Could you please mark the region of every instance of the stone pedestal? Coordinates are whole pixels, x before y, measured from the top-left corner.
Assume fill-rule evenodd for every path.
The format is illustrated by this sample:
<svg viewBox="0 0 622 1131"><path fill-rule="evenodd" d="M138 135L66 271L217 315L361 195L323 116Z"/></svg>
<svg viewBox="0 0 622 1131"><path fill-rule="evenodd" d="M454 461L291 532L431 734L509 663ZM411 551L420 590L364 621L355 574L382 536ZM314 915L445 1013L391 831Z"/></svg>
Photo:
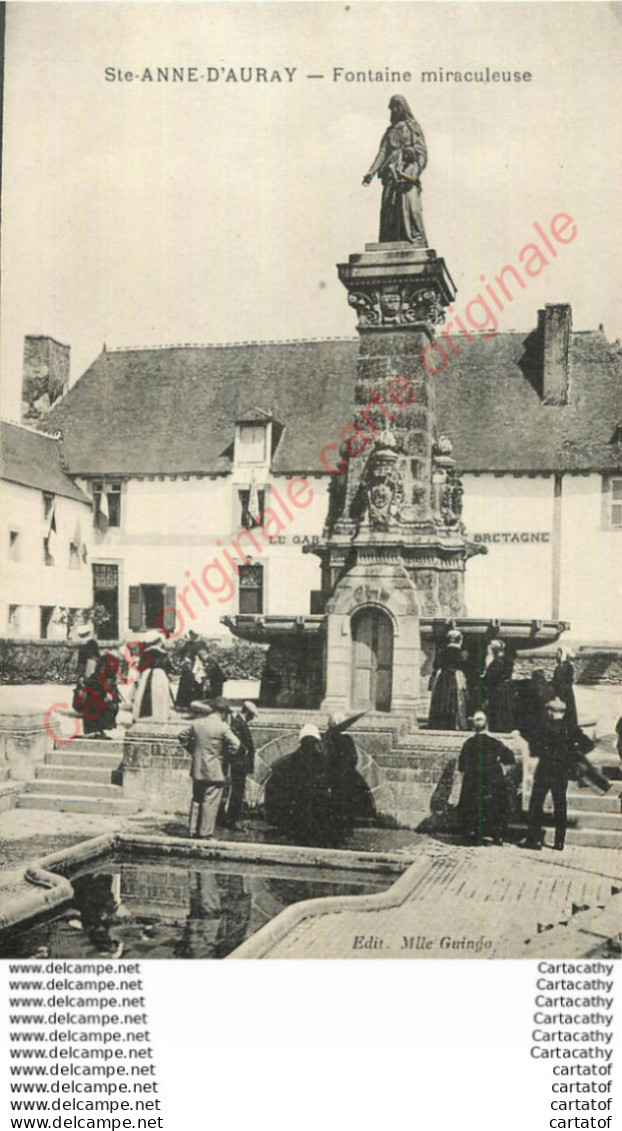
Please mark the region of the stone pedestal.
<svg viewBox="0 0 622 1131"><path fill-rule="evenodd" d="M190 775L190 755L180 741L180 737L188 730L190 724L181 722L157 723L145 721L135 723L127 729L124 741L123 766L123 780L124 798L140 802L142 808L163 812L186 812L190 803L192 787Z"/></svg>
<svg viewBox="0 0 622 1131"><path fill-rule="evenodd" d="M337 269L357 316L360 341L353 422L341 431L344 481L333 484L322 545L312 550L322 558L323 585L327 595L326 696L322 708L348 711L363 708L367 683L371 709L406 711L415 721L422 659L419 617L464 617L464 568L473 548L467 543L461 521L462 490L447 438L436 435L435 373L439 362L433 336L456 292L444 262L433 249L397 244L368 244L364 253L353 255Z"/></svg>

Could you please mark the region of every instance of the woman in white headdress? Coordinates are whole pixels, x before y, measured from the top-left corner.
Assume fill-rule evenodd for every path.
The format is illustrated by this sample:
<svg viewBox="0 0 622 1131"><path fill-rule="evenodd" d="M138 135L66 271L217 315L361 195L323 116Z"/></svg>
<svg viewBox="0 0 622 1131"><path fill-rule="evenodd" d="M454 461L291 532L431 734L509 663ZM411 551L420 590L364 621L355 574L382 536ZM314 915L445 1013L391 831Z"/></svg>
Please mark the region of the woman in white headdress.
<svg viewBox="0 0 622 1131"><path fill-rule="evenodd" d="M429 729L450 730L467 730L467 684L464 669L464 660L462 651L463 637L459 630L451 628L447 636L447 643L442 653L438 670L434 679L430 704L428 725Z"/></svg>
<svg viewBox="0 0 622 1131"><path fill-rule="evenodd" d="M142 654L140 665L142 672L137 688L132 711L133 722L146 720L165 722L169 720L172 705L169 679L166 671L167 663L167 656L162 639L158 633L149 633L144 642L146 647Z"/></svg>

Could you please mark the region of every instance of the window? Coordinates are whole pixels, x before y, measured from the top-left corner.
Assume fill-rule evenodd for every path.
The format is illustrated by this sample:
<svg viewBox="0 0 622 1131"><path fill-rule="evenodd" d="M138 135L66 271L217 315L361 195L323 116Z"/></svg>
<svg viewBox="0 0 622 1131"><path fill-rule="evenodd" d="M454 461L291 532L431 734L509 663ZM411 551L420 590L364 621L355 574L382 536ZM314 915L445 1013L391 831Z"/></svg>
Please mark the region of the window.
<svg viewBox="0 0 622 1131"><path fill-rule="evenodd" d="M602 480L601 507L601 527L605 530L622 530L622 477L619 473L613 476L603 475Z"/></svg>
<svg viewBox="0 0 622 1131"><path fill-rule="evenodd" d="M99 615L96 626L96 637L106 640L119 638L119 566L115 563L97 563L92 563L93 595L94 606L99 607Z"/></svg>
<svg viewBox="0 0 622 1131"><path fill-rule="evenodd" d="M43 493L43 498L44 520L48 520L50 517L53 509L54 503L54 495L50 493Z"/></svg>
<svg viewBox="0 0 622 1131"><path fill-rule="evenodd" d="M94 522L102 531L111 528L119 528L121 524L121 484L107 483L100 482L93 483L94 511Z"/></svg>
<svg viewBox="0 0 622 1131"><path fill-rule="evenodd" d="M54 558L50 548L49 536L43 539L43 558L45 566L54 566Z"/></svg>
<svg viewBox="0 0 622 1131"><path fill-rule="evenodd" d="M265 462L266 456L266 437L267 429L265 424L240 424L238 434L238 441L236 445L236 462L244 464Z"/></svg>
<svg viewBox="0 0 622 1131"><path fill-rule="evenodd" d="M54 607L41 606L40 611L40 636L42 639L46 639L48 635L48 631L54 614Z"/></svg>
<svg viewBox="0 0 622 1131"><path fill-rule="evenodd" d="M176 602L176 587L157 584L145 584L129 587L129 630L139 632L149 629L156 629L166 632L176 632L178 627L175 610Z"/></svg>
<svg viewBox="0 0 622 1131"><path fill-rule="evenodd" d="M80 552L79 547L76 542L71 541L69 545L69 569L80 569Z"/></svg>
<svg viewBox="0 0 622 1131"><path fill-rule="evenodd" d="M8 628L11 635L18 635L21 627L21 610L19 605L9 605L8 610Z"/></svg>
<svg viewBox="0 0 622 1131"><path fill-rule="evenodd" d="M9 532L9 560L14 561L20 561L21 556L20 533L21 532L13 530Z"/></svg>
<svg viewBox="0 0 622 1131"><path fill-rule="evenodd" d="M622 528L622 478L613 478L611 481L611 499L610 524L612 528Z"/></svg>
<svg viewBox="0 0 622 1131"><path fill-rule="evenodd" d="M265 508L265 490L256 490L256 499L251 510L249 507L251 493L250 489L243 489L238 491L240 506L240 525L242 529L252 529L260 525L257 521L257 516L261 514Z"/></svg>
<svg viewBox="0 0 622 1131"><path fill-rule="evenodd" d="M239 567L239 613L256 614L263 612L263 566L256 564L249 564Z"/></svg>

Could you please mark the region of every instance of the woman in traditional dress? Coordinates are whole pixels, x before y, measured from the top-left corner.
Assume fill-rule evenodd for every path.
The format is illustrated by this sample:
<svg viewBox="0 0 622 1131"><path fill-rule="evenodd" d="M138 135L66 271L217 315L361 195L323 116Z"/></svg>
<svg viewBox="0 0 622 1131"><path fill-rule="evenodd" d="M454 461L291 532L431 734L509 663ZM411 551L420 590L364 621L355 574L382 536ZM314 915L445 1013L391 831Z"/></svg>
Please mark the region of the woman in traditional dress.
<svg viewBox="0 0 622 1131"><path fill-rule="evenodd" d="M462 634L456 629L450 629L447 638L447 644L442 653L439 666L434 678L430 703L428 729L451 730L467 730L467 688L462 649L463 639Z"/></svg>
<svg viewBox="0 0 622 1131"><path fill-rule="evenodd" d="M93 635L93 631L91 626L86 625L78 628L76 633L79 643L77 658L77 664L76 679L77 683L90 678L94 672L100 657L100 652L98 644Z"/></svg>
<svg viewBox="0 0 622 1131"><path fill-rule="evenodd" d="M133 722L146 719L164 723L169 720L171 705L171 692L167 672L168 660L161 636L156 632L152 632L143 640L146 646L141 659L142 672L133 704Z"/></svg>
<svg viewBox="0 0 622 1131"><path fill-rule="evenodd" d="M203 698L203 690L206 673L202 658L195 649L194 654L187 652L182 661L182 668L174 707L181 710L188 710L192 702Z"/></svg>
<svg viewBox="0 0 622 1131"><path fill-rule="evenodd" d="M83 737L94 736L105 739L110 737L103 732L115 729L119 703L117 680L118 660L113 654L106 653L99 659L96 669L88 679L81 681L74 695L74 709L81 714L83 722Z"/></svg>
<svg viewBox="0 0 622 1131"><path fill-rule="evenodd" d="M305 724L299 732L299 745L292 755L276 765L266 786L265 797L266 815L270 823L276 825L292 843L300 845L322 845L330 843L332 831L331 826L330 795L327 767L327 759L318 728L312 724Z"/></svg>
<svg viewBox="0 0 622 1131"><path fill-rule="evenodd" d="M490 731L494 732L509 733L514 729L515 723L510 682L511 670L508 664L504 642L494 639L488 648L487 664L482 677L482 688L484 707Z"/></svg>

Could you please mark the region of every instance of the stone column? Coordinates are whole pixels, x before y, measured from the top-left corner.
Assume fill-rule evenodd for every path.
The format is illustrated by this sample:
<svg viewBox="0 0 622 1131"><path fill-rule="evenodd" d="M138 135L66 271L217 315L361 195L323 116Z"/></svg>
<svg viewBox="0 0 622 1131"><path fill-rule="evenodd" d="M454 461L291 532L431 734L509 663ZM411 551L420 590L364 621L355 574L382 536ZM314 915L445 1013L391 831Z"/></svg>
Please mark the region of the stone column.
<svg viewBox="0 0 622 1131"><path fill-rule="evenodd" d="M346 441L350 456L344 512L336 531L345 533L352 528L351 508L356 496L373 440L387 429L393 434L399 455L398 468L404 491L400 520L402 528L433 529L431 493L432 453L436 424L434 372L436 365L433 357L427 362L426 348L433 342L434 327L443 317L443 309L454 297L453 286L442 259L431 249L418 248L406 243L393 244L368 244L364 253L350 256L349 263L339 265L339 277L347 288L349 304L356 310L360 339L354 419L360 430ZM354 455L362 447L361 456Z"/></svg>

